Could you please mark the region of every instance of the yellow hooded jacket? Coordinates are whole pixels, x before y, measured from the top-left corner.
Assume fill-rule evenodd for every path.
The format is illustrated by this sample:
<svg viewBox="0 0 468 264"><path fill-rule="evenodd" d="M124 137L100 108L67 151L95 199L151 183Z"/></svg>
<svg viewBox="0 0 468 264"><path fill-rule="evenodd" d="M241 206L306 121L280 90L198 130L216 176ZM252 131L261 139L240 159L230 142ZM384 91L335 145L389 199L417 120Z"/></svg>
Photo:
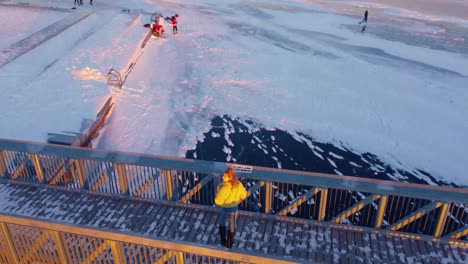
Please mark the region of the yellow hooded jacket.
<svg viewBox="0 0 468 264"><path fill-rule="evenodd" d="M240 182L236 187L232 186L230 182L223 182L223 184L221 185L215 198L215 204L221 207L226 208L230 208L238 206L242 200L246 198L247 193L242 183Z"/></svg>

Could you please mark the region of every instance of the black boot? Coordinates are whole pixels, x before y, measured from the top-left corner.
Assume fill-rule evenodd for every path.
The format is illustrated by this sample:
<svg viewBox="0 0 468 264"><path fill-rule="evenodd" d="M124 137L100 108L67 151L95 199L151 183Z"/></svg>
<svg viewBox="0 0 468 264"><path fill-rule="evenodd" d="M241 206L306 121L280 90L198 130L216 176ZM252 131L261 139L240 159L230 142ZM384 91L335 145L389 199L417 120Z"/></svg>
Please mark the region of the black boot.
<svg viewBox="0 0 468 264"><path fill-rule="evenodd" d="M234 232L230 232L228 233L227 244L227 248L232 248L232 247L234 240Z"/></svg>
<svg viewBox="0 0 468 264"><path fill-rule="evenodd" d="M226 235L226 227L224 227L220 226L219 229L219 234L221 238L221 243L223 246L227 246Z"/></svg>

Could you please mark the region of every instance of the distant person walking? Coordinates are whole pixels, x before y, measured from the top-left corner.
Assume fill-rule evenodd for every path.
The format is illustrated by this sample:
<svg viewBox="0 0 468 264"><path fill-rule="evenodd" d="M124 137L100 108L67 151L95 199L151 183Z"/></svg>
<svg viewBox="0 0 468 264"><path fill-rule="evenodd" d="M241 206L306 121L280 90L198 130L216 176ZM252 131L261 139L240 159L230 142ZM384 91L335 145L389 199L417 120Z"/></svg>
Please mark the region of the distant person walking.
<svg viewBox="0 0 468 264"><path fill-rule="evenodd" d="M219 229L219 233L221 238L221 244L226 247L231 248L233 244L234 240L234 236L236 227L238 210L238 206L242 200L246 199L247 193L242 183L237 179L235 170L229 167L224 173L223 178L223 182L218 186L218 190L215 199L215 204L220 207ZM226 238L226 222L228 215L229 216L230 228Z"/></svg>
<svg viewBox="0 0 468 264"><path fill-rule="evenodd" d="M368 10L366 10L364 14L364 18L359 24L363 23L367 23L368 17Z"/></svg>

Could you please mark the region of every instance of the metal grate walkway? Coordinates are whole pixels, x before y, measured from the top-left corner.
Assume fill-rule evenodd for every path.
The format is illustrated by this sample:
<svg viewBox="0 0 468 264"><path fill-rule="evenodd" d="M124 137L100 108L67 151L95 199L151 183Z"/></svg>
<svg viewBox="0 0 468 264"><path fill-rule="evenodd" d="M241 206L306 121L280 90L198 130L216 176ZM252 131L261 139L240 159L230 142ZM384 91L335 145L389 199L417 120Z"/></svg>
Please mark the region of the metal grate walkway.
<svg viewBox="0 0 468 264"><path fill-rule="evenodd" d="M104 229L108 231L119 231L144 235L165 240L190 242L205 246L222 248L219 242L217 226L218 213L214 208L168 202L155 202L67 190L58 188L2 181L0 185L0 213L31 217L38 219ZM242 213L239 218L234 245L232 250L241 253L278 257L297 262L358 263L468 263L468 248L441 243L388 236L320 226L312 222L299 220L271 219L265 215Z"/></svg>

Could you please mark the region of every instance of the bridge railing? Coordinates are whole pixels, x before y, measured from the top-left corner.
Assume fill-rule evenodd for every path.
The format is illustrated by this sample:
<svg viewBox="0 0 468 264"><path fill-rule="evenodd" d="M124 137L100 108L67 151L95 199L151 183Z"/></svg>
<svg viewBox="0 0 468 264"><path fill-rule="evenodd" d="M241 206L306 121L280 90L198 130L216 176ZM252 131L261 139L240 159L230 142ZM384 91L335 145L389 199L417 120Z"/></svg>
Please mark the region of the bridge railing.
<svg viewBox="0 0 468 264"><path fill-rule="evenodd" d="M79 226L60 224L31 219L0 214L0 263L113 263L117 264L128 263L231 263L293 263L283 260L279 260L269 257L250 255L206 247L201 247L194 244L177 241L159 240L132 234L110 232L99 229L84 228Z"/></svg>
<svg viewBox="0 0 468 264"><path fill-rule="evenodd" d="M275 169L252 166L242 166L225 163L183 159L141 154L117 152L0 139L0 176L5 179L58 185L116 195L122 195L155 200L168 200L212 206L217 187L220 182L223 171L229 166L238 166L238 173L247 189L249 196L241 205L241 210L313 220L326 224L355 229L371 228L373 232L387 233L393 235L414 237L431 236L433 241L450 240L466 244L468 231L468 190L464 189L385 181L354 177Z"/></svg>

